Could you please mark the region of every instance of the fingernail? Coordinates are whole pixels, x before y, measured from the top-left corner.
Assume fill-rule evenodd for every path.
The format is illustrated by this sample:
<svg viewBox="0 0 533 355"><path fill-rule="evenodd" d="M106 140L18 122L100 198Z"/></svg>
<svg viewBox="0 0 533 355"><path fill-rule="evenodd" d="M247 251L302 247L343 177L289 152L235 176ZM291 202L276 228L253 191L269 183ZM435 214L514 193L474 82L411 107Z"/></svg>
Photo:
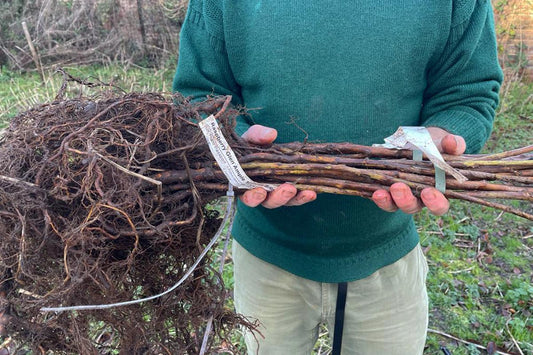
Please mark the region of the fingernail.
<svg viewBox="0 0 533 355"><path fill-rule="evenodd" d="M264 199L266 195L265 193L260 191L257 191L253 193L253 199L256 200L262 200Z"/></svg>
<svg viewBox="0 0 533 355"><path fill-rule="evenodd" d="M268 127L263 127L260 132L260 133L262 136L266 136L272 133L273 129Z"/></svg>
<svg viewBox="0 0 533 355"><path fill-rule="evenodd" d="M302 196L298 197L299 200L303 202L307 202L311 201L312 197L304 194Z"/></svg>
<svg viewBox="0 0 533 355"><path fill-rule="evenodd" d="M289 190L283 190L282 192L282 196L286 198L289 198L293 196L293 192Z"/></svg>
<svg viewBox="0 0 533 355"><path fill-rule="evenodd" d="M433 201L436 200L437 196L435 192L430 190L431 191L426 191L424 194L424 198L429 201Z"/></svg>
<svg viewBox="0 0 533 355"><path fill-rule="evenodd" d="M401 199L405 198L407 195L406 191L403 189L398 189L397 193L396 191L396 196Z"/></svg>
<svg viewBox="0 0 533 355"><path fill-rule="evenodd" d="M453 135L453 137L455 145L453 148L455 150L457 150L459 146L459 144L460 144L457 136Z"/></svg>
<svg viewBox="0 0 533 355"><path fill-rule="evenodd" d="M384 194L377 194L375 195L374 196L374 197L377 201L382 202L386 202L387 200L387 196Z"/></svg>

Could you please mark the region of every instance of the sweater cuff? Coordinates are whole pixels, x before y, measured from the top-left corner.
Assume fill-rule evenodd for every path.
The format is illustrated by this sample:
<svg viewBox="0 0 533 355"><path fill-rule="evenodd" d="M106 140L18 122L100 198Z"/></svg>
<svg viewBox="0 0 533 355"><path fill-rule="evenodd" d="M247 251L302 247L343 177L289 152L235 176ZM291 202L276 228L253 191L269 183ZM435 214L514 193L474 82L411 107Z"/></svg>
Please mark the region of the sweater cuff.
<svg viewBox="0 0 533 355"><path fill-rule="evenodd" d="M471 154L478 153L485 144L489 137L492 130L492 122L483 121L468 112L456 110L448 110L439 112L425 120L424 119L423 125L427 127L433 126L441 128L450 133L461 136L465 139L467 147L465 153Z"/></svg>

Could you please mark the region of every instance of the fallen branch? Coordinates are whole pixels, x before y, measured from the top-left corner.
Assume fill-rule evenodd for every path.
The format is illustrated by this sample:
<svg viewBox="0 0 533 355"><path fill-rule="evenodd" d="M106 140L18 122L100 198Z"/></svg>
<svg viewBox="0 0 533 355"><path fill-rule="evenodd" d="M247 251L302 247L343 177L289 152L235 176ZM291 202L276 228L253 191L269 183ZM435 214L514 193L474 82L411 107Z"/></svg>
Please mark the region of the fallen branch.
<svg viewBox="0 0 533 355"><path fill-rule="evenodd" d="M429 328L427 333L432 333L451 339L459 342L464 344L471 345L479 349L486 350L487 350L487 348L479 344L462 339L441 331ZM517 354L509 353L505 352L496 350L495 352L496 354L507 355L515 355Z"/></svg>

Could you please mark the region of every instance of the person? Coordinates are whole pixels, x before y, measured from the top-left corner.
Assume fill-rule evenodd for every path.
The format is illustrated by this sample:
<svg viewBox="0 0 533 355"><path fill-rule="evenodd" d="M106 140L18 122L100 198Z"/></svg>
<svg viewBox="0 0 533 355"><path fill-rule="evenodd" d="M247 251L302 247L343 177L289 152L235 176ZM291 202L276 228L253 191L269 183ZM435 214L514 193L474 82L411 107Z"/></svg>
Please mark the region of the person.
<svg viewBox="0 0 533 355"><path fill-rule="evenodd" d="M440 150L450 154L474 153L480 150L490 134L503 78L498 61L492 8L489 0L320 1L316 0L275 1L191 0L180 35L180 51L173 89L193 99L202 99L209 95L231 95L233 104L248 107L250 115L239 117L235 130L250 142L265 145L274 142L303 141L305 131L310 140L325 142L381 143L400 126L426 126ZM427 268L412 215L425 207L438 216L447 212L449 204L444 195L434 188L423 189L418 199L405 184L399 183L374 192L372 199L299 191L291 184L282 184L269 194L261 188L248 190L241 196L232 232L235 286L234 295L237 312L260 320L260 334L245 333L248 354L310 354L316 341L320 323L326 323L333 332L338 283L348 283L341 354L423 354L428 318L428 301L425 284Z"/></svg>

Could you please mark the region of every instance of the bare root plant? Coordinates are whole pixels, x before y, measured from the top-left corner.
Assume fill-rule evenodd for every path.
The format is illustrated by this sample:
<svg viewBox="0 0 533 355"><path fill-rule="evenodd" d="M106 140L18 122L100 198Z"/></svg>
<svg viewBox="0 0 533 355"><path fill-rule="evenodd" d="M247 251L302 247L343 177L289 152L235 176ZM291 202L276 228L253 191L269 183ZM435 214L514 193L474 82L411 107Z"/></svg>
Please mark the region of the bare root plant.
<svg viewBox="0 0 533 355"><path fill-rule="evenodd" d="M219 214L205 206L225 193L229 184L211 154L197 123L204 115L215 114L224 134L245 172L255 181L273 183L290 182L301 189L369 198L376 189L387 188L395 182L405 182L418 194L422 188L435 185L433 163L412 161L412 151L363 146L349 143L287 143L261 147L248 144L234 133L234 119L243 112L229 106L230 97L212 97L194 104L179 95L167 96L155 93L115 94L104 91L100 96L58 100L21 113L12 120L0 144L0 247L1 301L7 318L6 331L22 343L38 349L96 355L111 347L124 354L143 353L198 354L207 318L214 317L214 336L210 340L211 351L239 325L254 329L254 324L224 307L226 295L220 275L212 267L212 255L203 261L188 280L174 292L153 301L111 309L58 313L42 313L42 307L113 303L158 294L176 283L194 262L220 225ZM469 179L465 183L448 176L445 196L499 209L533 220L532 208L521 210L501 201L533 201L533 145L511 151L486 155L444 156L448 163Z"/></svg>
<svg viewBox="0 0 533 355"><path fill-rule="evenodd" d="M214 99L194 106L186 101L176 105L157 94L130 94L120 97L104 97L97 101L84 98L55 102L35 108L14 118L0 145L0 170L4 175L0 179L0 237L2 241L0 260L5 311L8 316L7 332L23 344L31 345L36 353L41 349L84 354L94 354L117 347L124 354L145 353L198 354L206 321L213 315L214 334L210 344L222 342L237 325L252 326L225 306L226 292L210 256L203 260L186 282L174 292L152 302L102 311L88 311L72 313L41 313L42 306L105 304L150 296L163 292L183 277L220 225L218 211L205 209L205 204L220 194L216 191L195 186L191 180L188 188L180 192L175 192L149 177L172 166L185 172L210 159L204 148L201 134L190 121L201 113L214 111L222 102Z"/></svg>

